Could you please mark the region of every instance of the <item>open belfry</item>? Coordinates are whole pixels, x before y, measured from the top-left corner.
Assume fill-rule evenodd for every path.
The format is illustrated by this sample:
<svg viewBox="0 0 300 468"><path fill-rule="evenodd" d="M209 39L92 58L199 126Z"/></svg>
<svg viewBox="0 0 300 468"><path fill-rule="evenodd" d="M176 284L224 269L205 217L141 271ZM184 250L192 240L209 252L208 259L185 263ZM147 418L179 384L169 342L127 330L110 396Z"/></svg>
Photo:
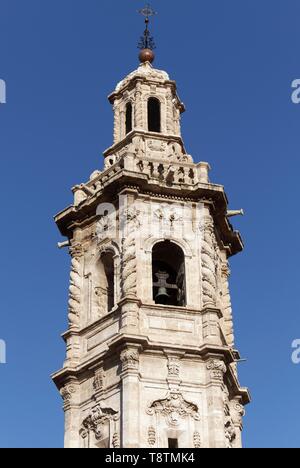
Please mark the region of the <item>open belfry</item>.
<svg viewBox="0 0 300 468"><path fill-rule="evenodd" d="M223 186L212 183L209 178L210 165L205 162L195 163L186 150L182 139L180 121L185 108L177 93L176 84L165 71L154 69L154 43L149 30L149 21L154 12L149 6L140 11L145 16L146 28L140 44L140 66L119 83L109 98L114 114L114 144L104 152L104 169L95 171L88 182L73 187L74 203L56 216L55 220L62 236L67 237L71 258L71 275L69 295L69 329L63 334L67 350L64 366L53 377L64 401L65 421L65 448L240 448L245 405L250 401L248 390L240 386L237 374L237 363L241 357L235 347L229 284L229 258L243 250L242 238L229 222L229 218L240 212L230 211Z"/></svg>

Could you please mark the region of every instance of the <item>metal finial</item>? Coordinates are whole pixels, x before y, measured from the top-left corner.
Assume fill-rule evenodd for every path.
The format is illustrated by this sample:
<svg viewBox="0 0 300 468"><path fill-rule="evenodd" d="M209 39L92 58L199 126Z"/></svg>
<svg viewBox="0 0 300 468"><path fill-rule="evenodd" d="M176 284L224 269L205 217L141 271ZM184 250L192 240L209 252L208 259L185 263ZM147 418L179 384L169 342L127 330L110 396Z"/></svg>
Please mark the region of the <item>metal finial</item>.
<svg viewBox="0 0 300 468"><path fill-rule="evenodd" d="M148 3L144 8L138 11L141 15L145 17L145 20L146 28L143 35L140 40L139 45L138 43L138 48L142 50L144 49L148 49L153 51L156 48L154 40L150 33L149 28L150 17L155 16L157 13Z"/></svg>

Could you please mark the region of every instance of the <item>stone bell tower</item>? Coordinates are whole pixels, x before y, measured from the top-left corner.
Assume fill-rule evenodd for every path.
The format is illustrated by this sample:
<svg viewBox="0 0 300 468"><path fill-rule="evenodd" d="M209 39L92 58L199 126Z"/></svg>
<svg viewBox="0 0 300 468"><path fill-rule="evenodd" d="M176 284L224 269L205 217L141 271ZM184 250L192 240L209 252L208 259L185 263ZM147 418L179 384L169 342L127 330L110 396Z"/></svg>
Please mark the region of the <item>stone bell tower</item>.
<svg viewBox="0 0 300 468"><path fill-rule="evenodd" d="M69 330L63 334L67 349L65 364L53 377L64 401L65 421L65 446L83 448L240 448L244 407L249 401L249 392L239 384L236 365L240 355L235 347L230 296L228 258L244 249L241 239L228 220L235 212L228 212L227 199L223 187L209 181L209 163L195 163L186 150L181 135L180 120L185 108L177 93L176 84L166 72L153 68L153 44L148 27L151 10L145 9L146 29L142 42L139 67L119 83L109 98L114 110L114 143L104 154L104 169L95 171L88 182L73 187L74 203L56 216L55 220L62 235L68 238L71 260L71 275L69 297Z"/></svg>

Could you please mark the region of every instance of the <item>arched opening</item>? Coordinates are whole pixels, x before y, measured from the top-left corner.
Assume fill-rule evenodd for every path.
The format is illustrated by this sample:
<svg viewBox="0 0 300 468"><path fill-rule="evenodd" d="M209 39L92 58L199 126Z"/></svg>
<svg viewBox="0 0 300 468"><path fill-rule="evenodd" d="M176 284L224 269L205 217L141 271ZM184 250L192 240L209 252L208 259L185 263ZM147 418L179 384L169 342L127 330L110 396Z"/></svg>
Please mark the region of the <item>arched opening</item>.
<svg viewBox="0 0 300 468"><path fill-rule="evenodd" d="M152 132L155 132L160 133L161 131L161 107L160 102L158 99L154 98L150 98L148 101L148 130Z"/></svg>
<svg viewBox="0 0 300 468"><path fill-rule="evenodd" d="M130 133L131 132L133 127L132 122L133 111L131 102L129 102L126 107L126 134Z"/></svg>
<svg viewBox="0 0 300 468"><path fill-rule="evenodd" d="M152 265L153 287L153 299L157 305L158 304L177 306L186 306L186 289L185 266L185 261L184 254L181 248L175 244L169 241L165 241L156 244L153 249L152 254Z"/></svg>
<svg viewBox="0 0 300 468"><path fill-rule="evenodd" d="M96 303L98 311L98 316L102 316L110 312L113 308L115 304L115 296L114 291L115 287L114 282L114 258L112 252L107 252L102 254L101 258L98 264L98 272L96 280L95 289Z"/></svg>

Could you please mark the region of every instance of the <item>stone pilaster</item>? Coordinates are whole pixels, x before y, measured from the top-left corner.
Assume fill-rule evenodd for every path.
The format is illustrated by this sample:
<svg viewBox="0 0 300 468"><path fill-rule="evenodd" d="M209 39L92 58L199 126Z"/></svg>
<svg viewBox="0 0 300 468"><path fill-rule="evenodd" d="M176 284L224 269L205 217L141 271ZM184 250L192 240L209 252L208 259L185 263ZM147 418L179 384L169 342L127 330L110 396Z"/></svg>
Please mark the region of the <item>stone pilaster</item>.
<svg viewBox="0 0 300 468"><path fill-rule="evenodd" d="M139 448L140 436L140 426L139 401L140 397L139 380L139 347L129 345L121 351L120 358L122 370L121 378L122 384L122 409L121 424L122 428L121 432L123 440L122 441L122 448Z"/></svg>
<svg viewBox="0 0 300 468"><path fill-rule="evenodd" d="M223 360L211 358L206 364L208 381L207 395L208 407L209 442L209 448L226 448L225 427L224 400L224 392L223 388L224 384L224 376L226 372L226 366Z"/></svg>
<svg viewBox="0 0 300 468"><path fill-rule="evenodd" d="M61 388L60 392L64 402L65 422L65 440L64 444L65 448L80 448L78 444L78 438L80 423L80 388L79 384L75 381L71 381L65 384L66 385Z"/></svg>

